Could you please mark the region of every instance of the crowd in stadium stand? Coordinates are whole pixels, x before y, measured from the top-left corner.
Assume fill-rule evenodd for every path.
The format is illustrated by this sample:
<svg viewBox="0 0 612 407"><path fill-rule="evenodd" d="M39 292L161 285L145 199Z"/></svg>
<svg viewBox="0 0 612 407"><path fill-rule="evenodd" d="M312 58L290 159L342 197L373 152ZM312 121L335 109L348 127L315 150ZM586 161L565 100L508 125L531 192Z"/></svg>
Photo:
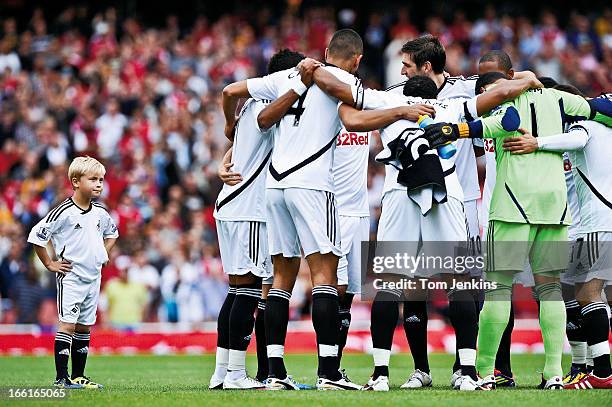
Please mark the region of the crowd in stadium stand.
<svg viewBox="0 0 612 407"><path fill-rule="evenodd" d="M202 15L187 27L170 14L164 26L148 27L133 17L119 15L114 8L95 14L85 7L70 7L52 18L35 8L27 25L5 15L0 20L0 322L53 324L56 320L55 279L34 257L25 237L33 225L71 192L66 166L75 155L91 155L106 164L105 188L102 200L118 224L120 239L102 276L101 322L127 328L143 321L199 322L215 319L227 290L216 241L213 205L221 185L216 171L228 144L223 134L224 121L220 101L220 90L230 82L264 74L269 57L280 48L292 48L320 60L330 35L338 28L355 26L356 12L350 9L312 8L298 15L288 13L277 15L265 8L249 20L227 14L212 22ZM433 15L416 25L407 8L370 14L362 34L366 51L359 74L370 87L382 88L400 81L400 49L403 43L427 31L439 37L447 51L447 70L451 75L474 74L477 58L490 49L503 49L511 56L516 70L530 69L563 83L571 83L590 96L612 88L612 8L591 16L569 13L568 26L560 27L553 12L544 12L536 19L500 15L489 5L475 22L459 10L449 20ZM369 177L372 229L374 234L385 168L371 163ZM308 314L309 279L300 279L292 300L292 319ZM376 137L371 137L372 157L381 147Z"/></svg>

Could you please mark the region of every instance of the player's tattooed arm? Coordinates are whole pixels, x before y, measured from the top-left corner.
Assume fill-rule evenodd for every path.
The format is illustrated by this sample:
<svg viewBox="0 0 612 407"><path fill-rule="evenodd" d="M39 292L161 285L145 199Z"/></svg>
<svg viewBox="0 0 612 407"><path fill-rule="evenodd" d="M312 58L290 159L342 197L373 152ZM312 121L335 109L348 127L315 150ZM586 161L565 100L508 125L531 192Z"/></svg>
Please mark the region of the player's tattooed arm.
<svg viewBox="0 0 612 407"><path fill-rule="evenodd" d="M230 171L234 164L231 162L233 150L231 146L225 154L221 163L218 169L218 175L222 182L230 186L233 186L243 181L241 174L236 172Z"/></svg>
<svg viewBox="0 0 612 407"><path fill-rule="evenodd" d="M421 115L429 115L433 117L436 114L434 109L431 105L418 104L378 110L358 110L351 106L344 103L339 107L339 115L343 124L348 131L355 131L359 132L376 130L387 126L399 120L405 119L416 122Z"/></svg>
<svg viewBox="0 0 612 407"><path fill-rule="evenodd" d="M58 260L52 260L47 251L46 247L34 245L34 251L45 267L48 270L55 273L59 273L63 274L72 271L72 267L70 262L62 258Z"/></svg>

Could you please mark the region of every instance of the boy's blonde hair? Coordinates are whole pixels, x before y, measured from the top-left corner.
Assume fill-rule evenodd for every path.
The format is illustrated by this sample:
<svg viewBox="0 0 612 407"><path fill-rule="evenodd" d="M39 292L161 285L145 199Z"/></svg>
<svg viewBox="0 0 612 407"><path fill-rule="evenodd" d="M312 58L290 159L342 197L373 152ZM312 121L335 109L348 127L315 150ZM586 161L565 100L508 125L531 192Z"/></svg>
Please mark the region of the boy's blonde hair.
<svg viewBox="0 0 612 407"><path fill-rule="evenodd" d="M82 156L74 159L71 163L68 170L68 175L70 182L74 178L78 179L82 176L89 174L98 174L105 175L106 171L104 165L94 158L87 156Z"/></svg>

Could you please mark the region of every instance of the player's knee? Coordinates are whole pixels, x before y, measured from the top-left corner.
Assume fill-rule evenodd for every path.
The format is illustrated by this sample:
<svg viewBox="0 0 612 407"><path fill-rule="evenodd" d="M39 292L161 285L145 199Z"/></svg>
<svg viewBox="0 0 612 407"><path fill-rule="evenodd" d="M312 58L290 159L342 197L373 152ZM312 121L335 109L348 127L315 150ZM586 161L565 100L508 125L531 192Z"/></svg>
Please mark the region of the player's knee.
<svg viewBox="0 0 612 407"><path fill-rule="evenodd" d="M71 335L73 335L75 331L76 325L75 323L69 323L60 321L58 325L58 331L61 332L67 333Z"/></svg>
<svg viewBox="0 0 612 407"><path fill-rule="evenodd" d="M510 301L512 294L512 286L507 284L501 283L496 283L496 287L486 291L485 296L485 306L487 301Z"/></svg>
<svg viewBox="0 0 612 407"><path fill-rule="evenodd" d="M78 322L75 326L75 332L78 333L90 333L90 326L88 325L78 324Z"/></svg>
<svg viewBox="0 0 612 407"><path fill-rule="evenodd" d="M244 275L239 275L233 276L235 279L235 285L243 286L246 285L258 285L260 288L262 279L249 272L250 273L248 273Z"/></svg>
<svg viewBox="0 0 612 407"><path fill-rule="evenodd" d="M603 281L598 279L594 279L586 283L580 283L576 284L575 291L575 297L580 306L584 306L590 303L603 301L602 297Z"/></svg>
<svg viewBox="0 0 612 407"><path fill-rule="evenodd" d="M561 286L560 282L550 282L546 283L535 284L534 291L537 301L562 301Z"/></svg>

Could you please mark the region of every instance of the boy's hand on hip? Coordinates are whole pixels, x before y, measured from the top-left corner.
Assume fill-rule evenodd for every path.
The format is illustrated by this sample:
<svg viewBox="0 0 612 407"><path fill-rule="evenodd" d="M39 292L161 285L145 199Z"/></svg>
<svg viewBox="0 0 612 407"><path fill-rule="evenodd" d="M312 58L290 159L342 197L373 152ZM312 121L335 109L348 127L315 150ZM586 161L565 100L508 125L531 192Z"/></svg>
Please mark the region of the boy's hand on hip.
<svg viewBox="0 0 612 407"><path fill-rule="evenodd" d="M46 268L50 271L56 273L64 274L72 271L72 267L70 262L66 260L63 260L59 261L52 261L52 262L48 264Z"/></svg>

